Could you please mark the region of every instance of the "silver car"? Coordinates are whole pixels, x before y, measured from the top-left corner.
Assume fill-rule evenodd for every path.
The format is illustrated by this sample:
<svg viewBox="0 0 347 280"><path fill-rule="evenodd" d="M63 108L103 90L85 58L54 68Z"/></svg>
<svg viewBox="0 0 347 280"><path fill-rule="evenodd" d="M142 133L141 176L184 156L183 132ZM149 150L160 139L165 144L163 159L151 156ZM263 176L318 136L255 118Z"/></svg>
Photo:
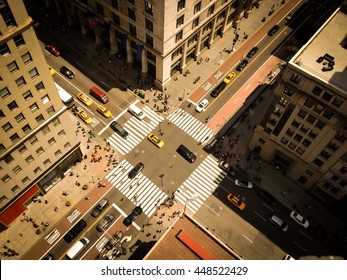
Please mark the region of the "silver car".
<svg viewBox="0 0 347 280"><path fill-rule="evenodd" d="M100 222L96 228L99 232L103 232L115 218L113 214L107 214Z"/></svg>

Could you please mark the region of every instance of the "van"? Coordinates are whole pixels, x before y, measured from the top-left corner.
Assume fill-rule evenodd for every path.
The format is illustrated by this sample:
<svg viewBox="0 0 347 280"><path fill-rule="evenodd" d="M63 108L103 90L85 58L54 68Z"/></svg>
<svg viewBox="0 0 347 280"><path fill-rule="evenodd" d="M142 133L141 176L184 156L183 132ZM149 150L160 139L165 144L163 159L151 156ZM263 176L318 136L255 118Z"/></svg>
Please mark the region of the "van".
<svg viewBox="0 0 347 280"><path fill-rule="evenodd" d="M176 151L189 162L192 163L196 160L196 156L186 147L184 145L180 145Z"/></svg>
<svg viewBox="0 0 347 280"><path fill-rule="evenodd" d="M288 230L288 226L287 223L282 220L282 219L275 215L273 215L269 218L270 222L271 222L276 226L281 229L281 230L286 232Z"/></svg>
<svg viewBox="0 0 347 280"><path fill-rule="evenodd" d="M89 239L85 237L83 237L78 241L67 251L66 256L67 259L71 260L75 259L80 252L89 244Z"/></svg>
<svg viewBox="0 0 347 280"><path fill-rule="evenodd" d="M99 101L105 104L106 103L109 101L109 97L99 89L97 87L93 87L91 88L90 89L90 95L97 99Z"/></svg>
<svg viewBox="0 0 347 280"><path fill-rule="evenodd" d="M144 112L134 104L131 104L128 109L130 113L134 115L136 117L141 120L145 118L145 116L146 116Z"/></svg>
<svg viewBox="0 0 347 280"><path fill-rule="evenodd" d="M77 223L65 234L64 239L67 243L70 243L78 234L82 232L87 225L87 223L82 219Z"/></svg>

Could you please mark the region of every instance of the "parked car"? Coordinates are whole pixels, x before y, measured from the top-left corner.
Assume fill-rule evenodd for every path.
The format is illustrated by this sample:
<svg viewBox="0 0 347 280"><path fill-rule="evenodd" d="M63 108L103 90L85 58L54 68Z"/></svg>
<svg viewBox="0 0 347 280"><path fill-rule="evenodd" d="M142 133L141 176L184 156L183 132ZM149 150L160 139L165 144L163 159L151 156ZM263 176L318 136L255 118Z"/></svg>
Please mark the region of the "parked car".
<svg viewBox="0 0 347 280"><path fill-rule="evenodd" d="M214 88L214 89L210 94L210 96L215 98L216 97L225 89L226 85L226 83L222 82L218 85L216 85L218 86Z"/></svg>
<svg viewBox="0 0 347 280"><path fill-rule="evenodd" d="M130 171L128 174L129 179L132 179L136 177L136 175L140 173L143 169L144 168L144 164L140 162L141 163L139 163L131 170Z"/></svg>
<svg viewBox="0 0 347 280"><path fill-rule="evenodd" d="M248 62L248 60L245 60L245 59L241 61L236 68L237 71L241 71L247 66Z"/></svg>
<svg viewBox="0 0 347 280"><path fill-rule="evenodd" d="M270 194L264 190L262 190L258 192L258 195L271 205L275 207L278 205L278 200L275 198Z"/></svg>
<svg viewBox="0 0 347 280"><path fill-rule="evenodd" d="M91 216L95 218L99 216L104 209L109 205L109 200L106 198L102 198L104 199L101 199L98 203L93 209L91 213Z"/></svg>
<svg viewBox="0 0 347 280"><path fill-rule="evenodd" d="M43 260L54 260L54 258L53 254L49 253L45 255L42 259Z"/></svg>
<svg viewBox="0 0 347 280"><path fill-rule="evenodd" d="M267 34L270 36L272 36L279 30L279 26L278 25L274 25L268 32Z"/></svg>
<svg viewBox="0 0 347 280"><path fill-rule="evenodd" d="M247 180L240 179L236 179L235 181L235 185L241 187L245 188L249 188L249 189L253 188L253 183Z"/></svg>
<svg viewBox="0 0 347 280"><path fill-rule="evenodd" d="M224 78L223 82L227 84L231 82L236 76L236 73L235 72L231 72Z"/></svg>
<svg viewBox="0 0 347 280"><path fill-rule="evenodd" d="M60 56L60 52L53 44L47 43L45 45L45 49L52 54L57 57Z"/></svg>
<svg viewBox="0 0 347 280"><path fill-rule="evenodd" d="M293 211L290 213L290 217L296 222L305 228L308 228L309 226L309 222L301 215L297 212L296 211Z"/></svg>
<svg viewBox="0 0 347 280"><path fill-rule="evenodd" d="M126 226L128 226L132 224L132 222L136 220L138 216L142 213L142 208L140 206L136 206L128 216L124 219L123 224Z"/></svg>
<svg viewBox="0 0 347 280"><path fill-rule="evenodd" d="M222 161L219 163L219 167L224 170L232 176L236 176L237 174L237 172L235 168L233 167L228 163L224 161Z"/></svg>
<svg viewBox="0 0 347 280"><path fill-rule="evenodd" d="M290 12L286 17L285 19L288 21L290 21L292 18L294 14L293 12Z"/></svg>
<svg viewBox="0 0 347 280"><path fill-rule="evenodd" d="M120 231L118 231L114 234L113 235L111 239L105 244L105 248L108 250L111 250L120 240L123 236L123 232L119 230Z"/></svg>
<svg viewBox="0 0 347 280"><path fill-rule="evenodd" d="M67 67L66 66L62 66L60 69L60 72L64 75L70 79L73 79L75 75L74 72Z"/></svg>
<svg viewBox="0 0 347 280"><path fill-rule="evenodd" d="M96 228L99 232L103 232L115 218L115 216L114 215L109 213L109 214L106 215L99 223Z"/></svg>
<svg viewBox="0 0 347 280"><path fill-rule="evenodd" d="M249 58L251 58L255 55L258 50L258 47L253 47L247 54L246 56Z"/></svg>
<svg viewBox="0 0 347 280"><path fill-rule="evenodd" d="M49 69L51 76L53 76L57 73L56 72L53 68L49 67Z"/></svg>
<svg viewBox="0 0 347 280"><path fill-rule="evenodd" d="M246 206L244 202L238 197L234 195L231 193L229 193L227 197L228 201L232 203L235 206L241 210L244 210Z"/></svg>
<svg viewBox="0 0 347 280"><path fill-rule="evenodd" d="M119 124L115 121L113 121L110 125L111 129L112 129L123 138L126 139L127 139L128 136L128 132Z"/></svg>
<svg viewBox="0 0 347 280"><path fill-rule="evenodd" d="M207 99L203 99L196 107L195 109L197 112L201 112L206 108L209 103Z"/></svg>
<svg viewBox="0 0 347 280"><path fill-rule="evenodd" d="M93 122L93 119L83 110L79 110L78 113L77 113L80 118L87 124L89 124Z"/></svg>

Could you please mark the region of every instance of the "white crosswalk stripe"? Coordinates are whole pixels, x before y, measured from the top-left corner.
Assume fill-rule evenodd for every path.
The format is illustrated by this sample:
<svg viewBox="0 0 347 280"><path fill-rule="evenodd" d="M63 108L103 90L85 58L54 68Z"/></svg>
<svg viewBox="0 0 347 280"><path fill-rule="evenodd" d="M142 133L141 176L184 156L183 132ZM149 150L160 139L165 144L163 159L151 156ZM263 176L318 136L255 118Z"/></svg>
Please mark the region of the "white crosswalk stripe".
<svg viewBox="0 0 347 280"><path fill-rule="evenodd" d="M135 204L141 206L143 212L149 217L153 215L157 208L155 208L166 200L167 195L157 186L141 173L139 174L132 180L128 178L128 173L133 167L131 164L124 159L124 160L117 165L105 178L125 196Z"/></svg>
<svg viewBox="0 0 347 280"><path fill-rule="evenodd" d="M199 166L190 176L179 188L175 193L175 199L184 205L186 205L186 208L194 214L196 213L204 202L213 192L226 175L226 172L222 170L218 167L218 162L216 158L209 154Z"/></svg>
<svg viewBox="0 0 347 280"><path fill-rule="evenodd" d="M142 109L148 117L143 120L140 120L135 117L131 117L123 126L129 134L127 139L123 139L119 134L115 133L110 137L108 139L109 143L121 154L126 155L153 130L164 118L157 114L147 106L142 108Z"/></svg>
<svg viewBox="0 0 347 280"><path fill-rule="evenodd" d="M179 127L194 139L199 142L204 142L206 141L213 136L214 132L208 127L203 123L182 109L178 108L177 110L169 115L168 115L167 119L172 123Z"/></svg>

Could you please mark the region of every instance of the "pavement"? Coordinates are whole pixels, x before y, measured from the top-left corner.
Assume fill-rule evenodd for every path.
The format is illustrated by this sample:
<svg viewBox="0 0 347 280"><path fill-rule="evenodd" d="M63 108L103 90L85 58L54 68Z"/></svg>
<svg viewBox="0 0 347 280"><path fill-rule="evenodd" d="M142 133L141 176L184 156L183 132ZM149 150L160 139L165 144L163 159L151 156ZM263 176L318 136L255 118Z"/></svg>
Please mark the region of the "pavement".
<svg viewBox="0 0 347 280"><path fill-rule="evenodd" d="M71 113L71 117L75 126L75 130L81 142L82 153L88 157L75 165L65 178L56 183L53 190L49 191L45 196L38 198L42 201L30 204L24 214L11 224L10 228L0 233L1 252L7 252L7 255L2 254L0 259L38 259L49 245L44 237L54 229L58 229L65 232L71 225L67 218L75 208L82 212L90 209L111 186L105 181L106 187L98 188L98 182L103 180L108 170L108 147L104 139L97 137L91 137L88 144L88 128L83 124L78 124L77 120ZM296 185L283 177L281 173L269 165L257 159L251 162L247 160L249 156L247 145L252 133L253 126L257 124L250 116L261 113L266 107L257 102L256 106L249 110L249 117L242 122L234 122L238 130L228 131L219 137L217 145L220 155L230 151L229 144L233 141L237 157L228 158L227 160L244 168L252 179L261 178L260 186L272 193L283 203L291 209L296 208L298 200L304 206L303 212L310 220L324 225L333 231L335 225L341 225L324 208ZM267 24L270 28L273 24L271 21L281 9L286 10L283 14L289 12L298 1L288 1L283 5L278 1L263 1L259 9L255 9L247 19L242 18L239 33L249 35L247 39L241 39L236 43L232 54L223 53L224 48L231 49L231 39L234 35L233 30L228 31L225 36L217 41L212 48L207 50L201 55L204 59L200 65L193 61L188 67L190 74L186 76L179 74L167 84L165 92L169 99L169 112L171 112L193 93L200 89L201 85L213 75L221 66L226 67L228 61L243 56L250 49L243 49L243 53L237 51L251 39L253 34L261 27ZM75 37L72 29L68 36L74 40L78 39L81 52L98 67L118 80L126 81L122 86L129 85L137 89L138 75L136 68L129 67L126 71L119 71L119 66L125 64L122 59L110 57L109 54L98 51L88 38L82 38L77 32ZM145 94L144 102L148 99L147 105L161 109L163 106L153 100L156 90L152 85L152 81L147 80L142 89ZM148 238L153 240L155 234L157 240L161 235L156 233L157 228L147 228L144 233L152 233ZM95 163L90 161L91 155L97 151L97 157L103 157L100 161ZM170 215L169 211L182 211L182 205L178 204L174 208L167 210L166 215ZM264 105L271 97L270 92L264 92L263 99ZM274 4L275 11L269 18L268 13ZM170 221L166 220L165 228L170 227ZM67 199L71 202L71 206L65 206ZM201 77L198 83L194 83L197 76ZM95 145L100 145L101 149L94 150ZM87 189L83 191L82 185L88 185ZM262 17L266 17L266 22L261 21ZM155 226L157 217L153 217ZM116 157L121 160L120 156L115 153ZM40 229L41 233L37 234L37 229ZM83 127L87 133L82 132ZM62 194L67 191L67 196ZM230 70L233 66L229 64ZM238 135L240 140L236 141ZM34 227L35 223L39 228Z"/></svg>

